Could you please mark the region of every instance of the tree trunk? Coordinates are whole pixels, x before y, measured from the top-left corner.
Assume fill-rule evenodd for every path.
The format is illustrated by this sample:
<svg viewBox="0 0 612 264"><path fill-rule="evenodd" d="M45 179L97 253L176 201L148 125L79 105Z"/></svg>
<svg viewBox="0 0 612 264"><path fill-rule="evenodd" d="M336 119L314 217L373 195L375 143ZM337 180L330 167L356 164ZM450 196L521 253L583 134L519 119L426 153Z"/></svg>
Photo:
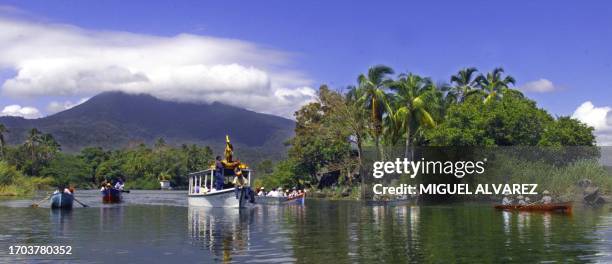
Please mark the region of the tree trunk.
<svg viewBox="0 0 612 264"><path fill-rule="evenodd" d="M410 131L411 133L410 129L409 120L407 123L406 130L406 134L405 149L405 153L404 157L409 160L413 160L411 158L410 142L411 140Z"/></svg>

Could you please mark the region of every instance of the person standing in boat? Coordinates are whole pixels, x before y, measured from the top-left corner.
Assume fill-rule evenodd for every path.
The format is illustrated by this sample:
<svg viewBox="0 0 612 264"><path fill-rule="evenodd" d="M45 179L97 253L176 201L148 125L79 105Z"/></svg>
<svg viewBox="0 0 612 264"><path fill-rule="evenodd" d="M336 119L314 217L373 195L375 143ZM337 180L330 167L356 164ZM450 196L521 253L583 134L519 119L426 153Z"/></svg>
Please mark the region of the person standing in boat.
<svg viewBox="0 0 612 264"><path fill-rule="evenodd" d="M214 188L219 191L223 189L224 180L223 178L222 171L224 167L224 166L221 160L221 156L216 156L215 164L214 179Z"/></svg>

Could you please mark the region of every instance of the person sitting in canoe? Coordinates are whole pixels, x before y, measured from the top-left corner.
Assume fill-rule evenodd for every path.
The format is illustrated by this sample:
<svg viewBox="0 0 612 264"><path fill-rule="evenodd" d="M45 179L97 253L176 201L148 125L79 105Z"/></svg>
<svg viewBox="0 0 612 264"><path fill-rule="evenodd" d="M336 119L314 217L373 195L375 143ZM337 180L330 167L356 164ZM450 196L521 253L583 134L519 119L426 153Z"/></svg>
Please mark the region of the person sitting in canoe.
<svg viewBox="0 0 612 264"><path fill-rule="evenodd" d="M552 202L552 197L550 196L550 192L548 190L544 190L543 192L543 196L539 202L543 204L551 204Z"/></svg>
<svg viewBox="0 0 612 264"><path fill-rule="evenodd" d="M52 193L55 194L62 192L68 194L72 194L72 193L69 189L62 185L58 186L57 190L56 190Z"/></svg>
<svg viewBox="0 0 612 264"><path fill-rule="evenodd" d="M118 190L123 190L124 188L124 183L122 179L120 178L118 178L115 183L114 188Z"/></svg>
<svg viewBox="0 0 612 264"><path fill-rule="evenodd" d="M238 168L237 167L234 171L235 175L236 175L233 181L233 182L235 189L235 193L236 199L239 199L239 196L240 190L244 189L245 190L246 198L252 203L254 203L254 199L255 199L253 192L249 186L246 186L246 181L243 175L242 176L242 171Z"/></svg>
<svg viewBox="0 0 612 264"><path fill-rule="evenodd" d="M517 204L520 205L527 205L527 203L522 195L519 195L517 198Z"/></svg>
<svg viewBox="0 0 612 264"><path fill-rule="evenodd" d="M502 205L511 205L513 201L512 200L511 198L506 195L505 195L502 200Z"/></svg>

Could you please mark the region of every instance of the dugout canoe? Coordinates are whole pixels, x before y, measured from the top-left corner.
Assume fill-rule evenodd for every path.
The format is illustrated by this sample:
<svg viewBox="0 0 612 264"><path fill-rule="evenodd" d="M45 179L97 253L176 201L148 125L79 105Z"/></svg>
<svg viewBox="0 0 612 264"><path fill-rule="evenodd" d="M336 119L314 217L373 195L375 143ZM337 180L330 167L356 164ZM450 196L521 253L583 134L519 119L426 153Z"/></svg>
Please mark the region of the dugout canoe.
<svg viewBox="0 0 612 264"><path fill-rule="evenodd" d="M495 208L499 210L505 210L526 211L546 211L567 212L571 212L572 206L570 202L565 203L542 204L520 205L495 205Z"/></svg>

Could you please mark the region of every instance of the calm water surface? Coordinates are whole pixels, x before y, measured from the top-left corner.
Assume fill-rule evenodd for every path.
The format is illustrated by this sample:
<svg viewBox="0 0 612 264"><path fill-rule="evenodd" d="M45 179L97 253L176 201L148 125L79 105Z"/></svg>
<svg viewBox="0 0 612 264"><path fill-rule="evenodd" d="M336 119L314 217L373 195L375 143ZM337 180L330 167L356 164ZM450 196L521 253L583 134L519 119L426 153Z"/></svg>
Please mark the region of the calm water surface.
<svg viewBox="0 0 612 264"><path fill-rule="evenodd" d="M428 263L514 263L553 262L612 263L612 210L608 207L597 209L576 209L572 215L533 213L511 213L496 211L487 204L461 204L424 206L374 207L355 202L340 202L307 200L305 206L259 206L248 209L208 209L187 207L186 192L135 191L125 195L126 202L119 205L101 205L97 191L79 191L77 198L92 207L82 208L76 204L72 211L52 211L48 207L30 208L31 200L5 200L0 203L0 263L55 263L59 262L100 263L199 263L222 262L283 263L289 262L310 263L373 263L377 262ZM69 245L73 247L72 256L22 256L8 255L9 245Z"/></svg>

